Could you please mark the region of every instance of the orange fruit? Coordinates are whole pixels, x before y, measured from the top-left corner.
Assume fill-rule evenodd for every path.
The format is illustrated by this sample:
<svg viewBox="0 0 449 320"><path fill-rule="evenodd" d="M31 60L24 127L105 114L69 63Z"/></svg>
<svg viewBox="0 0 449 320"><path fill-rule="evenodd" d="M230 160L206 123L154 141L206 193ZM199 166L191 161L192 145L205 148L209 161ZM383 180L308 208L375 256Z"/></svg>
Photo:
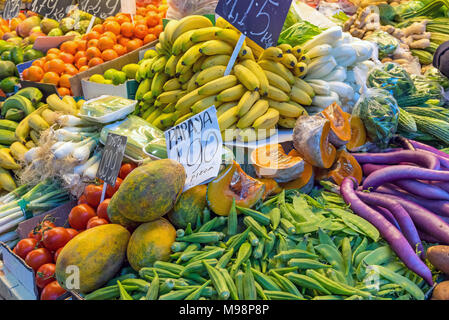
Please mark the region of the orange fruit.
<svg viewBox="0 0 449 320"><path fill-rule="evenodd" d="M50 71L51 72L47 72L43 75L42 82L45 83L51 84L58 85L59 79L59 75L54 72Z"/></svg>
<svg viewBox="0 0 449 320"><path fill-rule="evenodd" d="M150 28L155 27L158 23L158 19L156 16L152 15L151 15L146 17L146 23L149 29Z"/></svg>
<svg viewBox="0 0 449 320"><path fill-rule="evenodd" d="M115 43L111 38L104 36L103 36L98 40L98 44L97 46L100 51L104 51L108 49L112 49Z"/></svg>
<svg viewBox="0 0 449 320"><path fill-rule="evenodd" d="M90 68L86 65L82 66L79 68L79 71L80 73L85 71L89 69Z"/></svg>
<svg viewBox="0 0 449 320"><path fill-rule="evenodd" d="M117 41L117 37L119 36L110 31L106 31L102 34L102 38L103 36L111 38L114 42L115 44Z"/></svg>
<svg viewBox="0 0 449 320"><path fill-rule="evenodd" d="M62 74L59 80L59 87L71 88L69 79L73 76L68 74Z"/></svg>
<svg viewBox="0 0 449 320"><path fill-rule="evenodd" d="M158 39L161 32L162 34L163 29L163 26L160 24L158 24L158 25L154 27L154 34Z"/></svg>
<svg viewBox="0 0 449 320"><path fill-rule="evenodd" d="M87 57L81 57L76 61L75 65L80 71L82 66L87 66L88 62L88 61Z"/></svg>
<svg viewBox="0 0 449 320"><path fill-rule="evenodd" d="M71 95L71 90L67 88L63 87L61 87L57 89L58 93L61 97L68 95Z"/></svg>
<svg viewBox="0 0 449 320"><path fill-rule="evenodd" d="M61 51L57 48L51 48L47 51L47 55L50 54L54 54L59 55L59 54Z"/></svg>
<svg viewBox="0 0 449 320"><path fill-rule="evenodd" d="M94 26L93 26L91 30L91 31L95 31L101 34L104 32L104 29L102 24L98 24Z"/></svg>
<svg viewBox="0 0 449 320"><path fill-rule="evenodd" d="M77 52L81 50L81 51L85 51L87 47L87 40L77 40L76 42L78 47L77 48L78 51Z"/></svg>
<svg viewBox="0 0 449 320"><path fill-rule="evenodd" d="M120 56L121 56L127 53L127 51L126 47L123 46L119 44L117 44L113 46L113 50Z"/></svg>
<svg viewBox="0 0 449 320"><path fill-rule="evenodd" d="M54 59L50 61L49 60L49 65L48 67L49 71L55 72L55 73L59 74L65 71L65 62L62 60L58 58L59 59Z"/></svg>
<svg viewBox="0 0 449 320"><path fill-rule="evenodd" d="M72 55L76 54L78 48L78 44L74 41L73 40L71 41L67 41L61 44L60 49L61 47L61 51L72 54Z"/></svg>
<svg viewBox="0 0 449 320"><path fill-rule="evenodd" d="M105 32L108 31L112 32L117 35L120 34L120 25L118 22L111 20L109 21L105 21L103 24L103 25Z"/></svg>
<svg viewBox="0 0 449 320"><path fill-rule="evenodd" d="M148 33L148 26L147 28L146 24L139 24L135 26L134 31L134 36L140 39L144 39L145 37Z"/></svg>
<svg viewBox="0 0 449 320"><path fill-rule="evenodd" d="M58 58L59 52L58 54L52 53L48 54L47 54L45 58L46 61L50 61Z"/></svg>
<svg viewBox="0 0 449 320"><path fill-rule="evenodd" d="M126 37L130 37L129 38L133 36L133 31L134 27L132 23L130 22L124 22L121 26L121 34Z"/></svg>
<svg viewBox="0 0 449 320"><path fill-rule="evenodd" d="M64 74L75 75L78 73L78 69L72 64L67 64L69 63L65 64L65 67Z"/></svg>
<svg viewBox="0 0 449 320"><path fill-rule="evenodd" d="M45 61L41 59L38 59L32 62L32 66L36 66L42 68L43 68Z"/></svg>
<svg viewBox="0 0 449 320"><path fill-rule="evenodd" d="M92 39L88 41L87 44L87 48L93 47L97 47L98 45L99 40L97 39Z"/></svg>
<svg viewBox="0 0 449 320"><path fill-rule="evenodd" d="M101 56L104 61L109 61L114 59L118 57L119 56L117 52L112 49L108 49L104 51L103 51Z"/></svg>
<svg viewBox="0 0 449 320"><path fill-rule="evenodd" d="M139 39L135 39L128 41L127 45L126 43L127 52L130 52L139 48L143 45L143 41Z"/></svg>
<svg viewBox="0 0 449 320"><path fill-rule="evenodd" d="M96 31L92 31L87 34L86 35L86 40L99 39L101 35L99 32Z"/></svg>
<svg viewBox="0 0 449 320"><path fill-rule="evenodd" d="M22 78L25 80L29 80L29 71L30 70L26 69L22 72Z"/></svg>
<svg viewBox="0 0 449 320"><path fill-rule="evenodd" d="M96 47L89 47L86 51L86 56L89 60L96 57L101 57L101 51Z"/></svg>
<svg viewBox="0 0 449 320"><path fill-rule="evenodd" d="M79 60L79 58L84 57L86 57L86 55L85 51L79 51L75 54L74 59L75 62Z"/></svg>
<svg viewBox="0 0 449 320"><path fill-rule="evenodd" d="M40 82L43 77L44 73L43 69L41 67L35 66L31 66L30 68L26 69L27 71L27 80L31 81Z"/></svg>
<svg viewBox="0 0 449 320"><path fill-rule="evenodd" d="M117 14L116 19L118 23L122 25L122 24L126 22L130 22L132 20L129 17L122 13L118 13L120 14Z"/></svg>
<svg viewBox="0 0 449 320"><path fill-rule="evenodd" d="M118 43L123 46L126 47L128 42L131 40L132 39L130 39L126 37L121 37Z"/></svg>
<svg viewBox="0 0 449 320"><path fill-rule="evenodd" d="M91 59L90 59L88 63L89 68L90 68L103 63L104 61L99 57L95 57Z"/></svg>
<svg viewBox="0 0 449 320"><path fill-rule="evenodd" d="M143 41L145 45L146 44L154 41L157 39L155 35L150 33L146 35Z"/></svg>
<svg viewBox="0 0 449 320"><path fill-rule="evenodd" d="M62 52L59 56L59 58L65 62L66 63L71 64L73 63L75 59L73 55L69 53Z"/></svg>

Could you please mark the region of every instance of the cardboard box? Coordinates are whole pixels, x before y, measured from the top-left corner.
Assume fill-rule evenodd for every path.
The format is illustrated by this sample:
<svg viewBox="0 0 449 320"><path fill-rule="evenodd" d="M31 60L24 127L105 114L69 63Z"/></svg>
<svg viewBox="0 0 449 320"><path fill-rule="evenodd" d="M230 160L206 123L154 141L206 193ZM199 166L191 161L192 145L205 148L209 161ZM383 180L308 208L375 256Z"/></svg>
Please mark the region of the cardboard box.
<svg viewBox="0 0 449 320"><path fill-rule="evenodd" d="M159 41L155 41L145 45L140 48L135 50L116 59L109 61L103 63L71 77L70 79L71 89L74 96L85 96L83 89L82 82L83 79L88 79L91 75L98 74L104 74L105 71L111 68L120 70L124 65L132 63L137 63L140 59L140 52L151 48L155 46ZM98 92L95 98L103 94L109 94L102 92ZM112 86L113 90L115 90L115 86ZM107 87L111 87L110 85ZM91 83L88 84L91 85Z"/></svg>

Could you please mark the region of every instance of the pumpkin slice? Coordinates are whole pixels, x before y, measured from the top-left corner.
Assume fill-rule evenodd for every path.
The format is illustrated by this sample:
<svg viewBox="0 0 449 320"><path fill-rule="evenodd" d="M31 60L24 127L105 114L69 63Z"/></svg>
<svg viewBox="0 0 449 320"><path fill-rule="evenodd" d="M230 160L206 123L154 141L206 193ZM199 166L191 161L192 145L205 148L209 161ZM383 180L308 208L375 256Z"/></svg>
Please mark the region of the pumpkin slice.
<svg viewBox="0 0 449 320"><path fill-rule="evenodd" d="M360 117L356 116L351 116L350 122L351 128L351 138L346 147L348 150L352 150L361 146L365 144L367 140L366 131L364 124Z"/></svg>
<svg viewBox="0 0 449 320"><path fill-rule="evenodd" d="M320 180L330 180L336 184L340 185L345 178L351 176L357 179L360 185L363 176L363 172L361 166L357 161L351 154L344 150L337 151L337 159L334 165L328 170L323 170L325 169L318 170L316 177Z"/></svg>
<svg viewBox="0 0 449 320"><path fill-rule="evenodd" d="M293 143L295 148L304 160L313 166L321 168L327 168L331 167L335 160L336 156L336 148L329 142L330 126L330 121L327 119L317 115L313 116L302 116L298 119L293 132Z"/></svg>
<svg viewBox="0 0 449 320"><path fill-rule="evenodd" d="M297 189L301 189L301 192L307 193L310 192L313 187L314 183L314 171L312 166L306 162L305 162L304 166L304 170L300 177L292 181L280 184L281 187L286 190Z"/></svg>
<svg viewBox="0 0 449 320"><path fill-rule="evenodd" d="M299 177L302 173L304 169L304 160L299 156L290 156L286 154L280 144L271 144L255 149L251 154L251 161L258 177L270 178L280 183L291 181Z"/></svg>
<svg viewBox="0 0 449 320"><path fill-rule="evenodd" d="M263 197L264 200L269 197L275 195L276 195L282 192L282 189L278 183L273 179L260 178L256 180L264 183L265 187L265 191Z"/></svg>
<svg viewBox="0 0 449 320"><path fill-rule="evenodd" d="M225 170L220 173L218 177L209 183L207 189L207 202L209 207L216 215L226 216L228 215L232 204L232 200L235 199L236 205L241 207L250 208L256 204L263 196L265 191L265 184L251 177L245 173L237 162L233 161L233 164L228 166Z"/></svg>
<svg viewBox="0 0 449 320"><path fill-rule="evenodd" d="M330 125L331 129L330 133L329 140L334 146L339 147L346 145L350 141L351 137L351 130L350 119L351 115L343 111L337 103L332 103L334 104L329 105L326 109L321 112L323 116L330 121Z"/></svg>

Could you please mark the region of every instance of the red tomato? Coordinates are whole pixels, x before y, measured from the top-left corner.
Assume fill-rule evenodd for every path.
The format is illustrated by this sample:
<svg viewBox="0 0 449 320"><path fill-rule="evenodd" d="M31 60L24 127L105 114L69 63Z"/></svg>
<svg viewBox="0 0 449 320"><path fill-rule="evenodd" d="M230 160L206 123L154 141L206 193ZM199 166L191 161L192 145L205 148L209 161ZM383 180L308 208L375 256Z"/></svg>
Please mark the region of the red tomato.
<svg viewBox="0 0 449 320"><path fill-rule="evenodd" d="M40 231L32 230L28 233L28 238L32 238L38 240L36 241L40 241L42 238L42 233Z"/></svg>
<svg viewBox="0 0 449 320"><path fill-rule="evenodd" d="M38 248L40 249L31 250L33 251L29 252L25 259L25 261L33 270L37 271L40 266L47 263L52 263L53 261L53 257L49 250L45 248Z"/></svg>
<svg viewBox="0 0 449 320"><path fill-rule="evenodd" d="M36 273L36 284L39 288L43 289L46 285L54 281L55 279L54 275L55 273L55 264L51 263L47 263L40 266Z"/></svg>
<svg viewBox="0 0 449 320"><path fill-rule="evenodd" d="M92 218L91 218L87 224L86 230L87 229L88 229L102 225L108 224L108 221L104 219L98 217L94 217Z"/></svg>
<svg viewBox="0 0 449 320"><path fill-rule="evenodd" d="M113 187L107 184L106 195L110 198L117 192L120 187L121 184L123 180L122 179L118 177L116 180L115 186Z"/></svg>
<svg viewBox="0 0 449 320"><path fill-rule="evenodd" d="M52 281L43 288L41 295L41 300L55 300L65 293L66 291L61 287L57 281Z"/></svg>
<svg viewBox="0 0 449 320"><path fill-rule="evenodd" d="M71 227L77 230L84 230L86 227L88 221L93 217L95 217L95 211L89 205L83 204L74 207L69 214L68 220Z"/></svg>
<svg viewBox="0 0 449 320"><path fill-rule="evenodd" d="M60 227L56 227L44 232L43 241L44 246L51 251L55 251L60 248L64 246L71 238L69 233L66 228Z"/></svg>
<svg viewBox="0 0 449 320"><path fill-rule="evenodd" d="M125 179L127 175L137 167L136 165L129 163L127 163L122 165L119 172L119 176L121 179Z"/></svg>
<svg viewBox="0 0 449 320"><path fill-rule="evenodd" d="M37 241L41 241L43 232L50 229L55 227L55 225L53 222L46 220L44 220L39 224L32 230L29 232L28 237L29 238L33 238L37 240Z"/></svg>
<svg viewBox="0 0 449 320"><path fill-rule="evenodd" d="M106 220L109 222L110 222L107 212L107 208L109 204L110 200L111 199L106 199L98 206L97 211L97 215L98 217Z"/></svg>
<svg viewBox="0 0 449 320"><path fill-rule="evenodd" d="M57 259L60 253L63 248L59 248L55 253L54 256L54 260L56 264L57 260Z"/></svg>
<svg viewBox="0 0 449 320"><path fill-rule="evenodd" d="M89 205L94 208L96 208L100 204L103 187L98 185L94 185L92 184L85 187L84 192L85 197L86 195L86 200Z"/></svg>
<svg viewBox="0 0 449 320"><path fill-rule="evenodd" d="M77 204L88 204L86 195L83 194L83 196L82 194L78 200Z"/></svg>
<svg viewBox="0 0 449 320"><path fill-rule="evenodd" d="M70 236L70 240L74 238L79 232L76 230L72 228L66 228L67 233L68 232Z"/></svg>
<svg viewBox="0 0 449 320"><path fill-rule="evenodd" d="M14 249L16 254L23 259L25 259L28 253L38 248L38 240L37 240L33 238L26 238L19 241Z"/></svg>

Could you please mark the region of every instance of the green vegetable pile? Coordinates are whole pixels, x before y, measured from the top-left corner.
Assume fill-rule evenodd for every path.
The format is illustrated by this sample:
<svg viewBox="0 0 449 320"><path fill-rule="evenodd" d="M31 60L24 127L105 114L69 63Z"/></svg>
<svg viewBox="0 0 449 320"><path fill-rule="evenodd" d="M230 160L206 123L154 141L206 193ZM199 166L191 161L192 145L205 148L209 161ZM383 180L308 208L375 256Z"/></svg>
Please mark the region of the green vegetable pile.
<svg viewBox="0 0 449 320"><path fill-rule="evenodd" d="M379 233L375 227L349 210L340 196L323 190L314 190L310 196L293 191L283 192L262 204L258 211L233 206L228 217L212 217L207 208L199 219L197 229L193 231L189 225L185 230L177 229L177 239L172 246L173 254L168 262L156 261L152 267L142 268L139 273L141 279L135 279L134 275L124 275L109 282L109 286L95 291L86 296L87 300L104 299L141 300L206 300L211 299L258 300L305 300L418 299L424 299L428 285L418 276L410 271L395 255L384 241L379 238ZM241 213L238 218L237 211Z"/></svg>

